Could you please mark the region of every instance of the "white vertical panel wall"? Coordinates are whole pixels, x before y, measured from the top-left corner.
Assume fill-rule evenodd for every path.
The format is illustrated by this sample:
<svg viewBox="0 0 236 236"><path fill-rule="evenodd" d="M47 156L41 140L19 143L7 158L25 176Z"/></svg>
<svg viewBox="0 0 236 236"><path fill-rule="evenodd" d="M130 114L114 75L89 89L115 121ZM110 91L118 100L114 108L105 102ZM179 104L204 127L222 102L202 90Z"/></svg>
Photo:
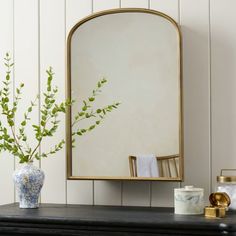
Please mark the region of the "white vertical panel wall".
<svg viewBox="0 0 236 236"><path fill-rule="evenodd" d="M180 183L174 183L168 182L170 183L156 182L152 182L151 185L151 196L150 202L151 206L167 206L165 205L173 206L174 203L173 198L173 189L176 188L180 187ZM179 23L179 14L180 16L179 7L179 1L177 0L151 0L150 3L150 8L159 11L163 12L168 15L172 17L175 21Z"/></svg>
<svg viewBox="0 0 236 236"><path fill-rule="evenodd" d="M22 90L22 98L19 103L18 108L15 119L16 129L16 133L24 118L24 114L29 106L31 101L35 101L36 96L39 92L39 52L38 48L39 44L38 35L38 0L23 0L21 1L14 1L14 47L15 75L14 86L17 87L22 83L24 83L24 87ZM31 121L27 122L29 125L25 126L27 127L25 131L28 137L27 142L34 147L38 144L35 141L34 135L31 128L31 124L35 124L38 125L39 121L38 111L38 107L34 107L33 111L30 114ZM16 158L16 168L19 168L19 162Z"/></svg>
<svg viewBox="0 0 236 236"><path fill-rule="evenodd" d="M0 59L8 50L14 57L15 63L13 88L21 82L25 82L25 90L22 104L19 110L25 110L28 100L40 92L42 101L42 95L46 80L45 70L51 65L55 71L55 82L59 88L59 101L65 98L65 53L66 37L72 26L82 18L94 12L112 8L127 7L134 7L149 8L164 12L174 18L181 26L183 37L183 63L185 150L185 180L182 185L191 184L205 188L206 197L213 190L215 183L215 177L219 174L220 168L236 167L235 155L236 151L235 146L236 138L234 129L236 129L236 106L235 102L236 80L235 58L236 52L236 34L232 28L236 20L234 11L236 4L235 0L112 0L0 0ZM41 197L42 202L67 203L121 205L160 206L168 206L173 205L173 188L181 186L177 183L109 181L66 181L66 166L65 149L51 158L42 160L39 164L46 173L46 178ZM14 187L11 180L11 176L15 166L14 162L7 153L2 153L0 160L0 205L14 201ZM65 137L64 117L61 116L62 124L57 136L41 144L41 150L46 151L53 144ZM39 122L39 112L37 108L32 114L32 118L35 123ZM4 67L0 64L0 77L4 77ZM16 124L22 120L22 113L16 117Z"/></svg>
<svg viewBox="0 0 236 236"><path fill-rule="evenodd" d="M39 16L40 22L39 26L40 42L39 49L40 57L40 76L41 104L43 101L43 92L45 92L47 80L46 70L50 66L52 67L55 74L53 84L58 87L57 101L62 102L65 97L65 39L66 35L65 28L65 0L39 0ZM64 150L61 150L51 157L41 161L41 166L44 171L46 176L45 183L42 193L42 202L66 203L66 174L65 169L66 163ZM59 128L55 137L46 139L41 146L41 151L48 152L55 145L65 138L65 118L63 114L59 116L60 123Z"/></svg>
<svg viewBox="0 0 236 236"><path fill-rule="evenodd" d="M0 77L2 80L5 76L5 72L6 70L3 61L4 56L5 58L5 53L7 52L11 53L12 58L14 49L13 51L14 46L13 35L14 24L13 19L13 6L14 8L13 0L0 0L0 28L1 32L0 43ZM12 173L14 169L14 158L10 157L8 153L1 153L0 156L0 204L11 203L14 199L14 188L12 180ZM13 84L11 84L11 88L13 88ZM2 123L4 121L1 119ZM2 82L1 85L2 87Z"/></svg>
<svg viewBox="0 0 236 236"><path fill-rule="evenodd" d="M89 180L84 180L86 181L67 181L67 203L74 204L78 203L81 204L94 204L94 182ZM72 27L80 20L88 15L92 13L93 6L93 2L90 0L67 0L66 3L66 29L67 35Z"/></svg>
<svg viewBox="0 0 236 236"><path fill-rule="evenodd" d="M103 205L121 205L122 203L122 188L123 184L122 181L94 181L94 204ZM118 0L93 0L93 13L96 12L109 9L115 8L119 8L120 6L120 1Z"/></svg>
<svg viewBox="0 0 236 236"><path fill-rule="evenodd" d="M236 139L236 92L236 69L235 65L236 61L236 32L232 27L236 21L236 16L234 10L236 6L236 2L232 0L216 0L211 2L210 16L211 22L211 72L211 93L212 91L211 100L212 128L212 182L214 187L216 180L215 176L220 174L220 169L225 168L236 169L236 147L235 143ZM233 174L229 173L225 172L225 174Z"/></svg>
<svg viewBox="0 0 236 236"><path fill-rule="evenodd" d="M125 205L135 205L146 206L150 206L151 202L151 182L144 182L146 181L140 182L130 182L124 181L122 187L122 204ZM151 3L147 0L142 0L138 1L132 0L121 0L121 7L132 7L149 8L149 3Z"/></svg>
<svg viewBox="0 0 236 236"><path fill-rule="evenodd" d="M210 192L210 110L210 61L209 54L210 50L209 35L209 2L204 0L182 0L180 6L181 18L180 16L181 27L183 38L183 75L184 81L183 85L184 89L184 126L185 130L184 134L185 140L185 185L190 185L194 183L194 185L204 188L206 202Z"/></svg>

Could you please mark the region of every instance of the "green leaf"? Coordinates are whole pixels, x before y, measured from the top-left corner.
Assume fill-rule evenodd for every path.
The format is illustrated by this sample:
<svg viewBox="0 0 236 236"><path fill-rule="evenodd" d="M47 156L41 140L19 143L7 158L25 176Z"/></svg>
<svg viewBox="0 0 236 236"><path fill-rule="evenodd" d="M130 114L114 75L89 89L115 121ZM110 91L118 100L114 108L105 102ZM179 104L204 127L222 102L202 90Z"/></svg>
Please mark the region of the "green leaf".
<svg viewBox="0 0 236 236"><path fill-rule="evenodd" d="M12 120L8 120L8 123L11 127L14 126L14 121Z"/></svg>
<svg viewBox="0 0 236 236"><path fill-rule="evenodd" d="M94 97L90 97L89 100L91 102L92 102L96 99Z"/></svg>
<svg viewBox="0 0 236 236"><path fill-rule="evenodd" d="M104 77L101 82L102 83L106 83L107 81Z"/></svg>
<svg viewBox="0 0 236 236"><path fill-rule="evenodd" d="M44 115L40 118L44 121L46 121L47 117L47 116Z"/></svg>
<svg viewBox="0 0 236 236"><path fill-rule="evenodd" d="M57 108L53 108L52 113L52 115L55 115L57 112Z"/></svg>
<svg viewBox="0 0 236 236"><path fill-rule="evenodd" d="M95 128L95 125L93 125L89 127L89 131Z"/></svg>

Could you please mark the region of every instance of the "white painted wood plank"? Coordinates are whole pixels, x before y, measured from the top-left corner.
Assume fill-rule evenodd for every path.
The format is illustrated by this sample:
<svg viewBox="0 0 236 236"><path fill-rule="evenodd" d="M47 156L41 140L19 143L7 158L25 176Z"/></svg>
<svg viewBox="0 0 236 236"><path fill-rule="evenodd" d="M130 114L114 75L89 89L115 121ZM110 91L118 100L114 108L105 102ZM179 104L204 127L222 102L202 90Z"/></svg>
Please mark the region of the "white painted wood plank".
<svg viewBox="0 0 236 236"><path fill-rule="evenodd" d="M151 202L150 203L151 198L150 193L150 184L152 184L148 181L123 181L122 203L123 206L150 206Z"/></svg>
<svg viewBox="0 0 236 236"><path fill-rule="evenodd" d="M153 9L164 13L170 16L171 17L177 22L179 21L179 0L150 0L150 9Z"/></svg>
<svg viewBox="0 0 236 236"><path fill-rule="evenodd" d="M139 8L147 8L149 7L149 3L148 0L121 0L121 7L124 8L128 7Z"/></svg>
<svg viewBox="0 0 236 236"><path fill-rule="evenodd" d="M15 61L15 85L17 88L21 82L25 84L22 94L22 98L19 103L18 110L15 121L16 127L20 127L20 124L24 118L24 114L30 104L30 102L34 100L39 92L38 82L39 78L38 71L38 0L24 0L20 1L14 1L14 23L15 49L14 53ZM38 115L38 108L35 107L31 113L30 117L32 121L29 121L26 129L25 130L28 137L28 141L29 145L33 148L36 146L36 142L34 134L32 130L31 124L38 124L39 120ZM20 167L18 158L16 160L16 168ZM34 165L38 165L38 161L35 161Z"/></svg>
<svg viewBox="0 0 236 236"><path fill-rule="evenodd" d="M94 199L93 192L94 192L93 185L93 181L76 180L74 181L67 181L67 203L74 204L93 204ZM79 21L83 18L91 14L92 12L92 1L86 0L67 0L66 3L66 29L67 35L72 27Z"/></svg>
<svg viewBox="0 0 236 236"><path fill-rule="evenodd" d="M0 56L0 75L1 81L5 76L5 72L6 70L3 62L3 58L5 57L6 52L9 52L13 58L13 0L0 0L0 27L1 31ZM1 191L0 198L0 205L10 203L14 201L14 187L12 178L12 174L14 170L14 157L9 154L10 153L5 152L0 154L0 187ZM13 88L13 82L10 87ZM1 122L5 122L2 119L1 117ZM1 85L2 88L2 82Z"/></svg>
<svg viewBox="0 0 236 236"><path fill-rule="evenodd" d="M122 201L123 205L150 206L150 182L133 182L124 181L123 184ZM149 4L148 0L138 0L140 1L132 0L121 0L121 7L124 8L128 7L141 8L148 8Z"/></svg>
<svg viewBox="0 0 236 236"><path fill-rule="evenodd" d="M58 86L59 91L57 97L59 103L65 99L65 0L41 0L40 3L40 78L41 95L43 100L42 93L45 91L47 78L46 69L50 66L52 66L55 74L53 83ZM42 202L66 203L66 172L65 165L66 167L65 149L63 149L50 157L41 161L41 165L46 174L45 182L42 193ZM63 113L59 118L61 122L58 129L57 133L53 138L49 138L42 142L41 149L42 152L48 152L54 145L58 143L63 139L65 139L65 117Z"/></svg>
<svg viewBox="0 0 236 236"><path fill-rule="evenodd" d="M179 187L179 183L161 182L157 182L153 181L151 184L151 190L152 188L151 195L151 206L161 206L159 207L166 206L173 206L173 189ZM160 11L168 15L178 22L179 16L178 0L150 0L150 9L154 9L155 10Z"/></svg>
<svg viewBox="0 0 236 236"><path fill-rule="evenodd" d="M153 207L173 207L174 205L174 188L179 188L180 183L176 183L158 182L151 182L152 185L151 190L152 188L151 205Z"/></svg>
<svg viewBox="0 0 236 236"><path fill-rule="evenodd" d="M94 12L110 9L119 8L120 4L120 0L93 0L93 12Z"/></svg>
<svg viewBox="0 0 236 236"><path fill-rule="evenodd" d="M83 18L91 14L92 12L92 0L66 0L66 30L67 34L68 34L71 28L79 21Z"/></svg>
<svg viewBox="0 0 236 236"><path fill-rule="evenodd" d="M93 199L93 182L88 180L83 180L79 181L75 180L69 181L67 181L67 190L68 188L67 195L67 203L70 204L83 204L92 205L94 200Z"/></svg>
<svg viewBox="0 0 236 236"><path fill-rule="evenodd" d="M236 76L235 58L236 50L236 31L234 30L234 26L236 19L235 10L236 6L236 2L232 0L216 0L211 2L211 49L211 84L212 92L211 96L212 106L212 186L214 191L217 175L220 175L220 170L223 168L236 168L236 144L235 146L236 138L236 92L236 84L235 80Z"/></svg>
<svg viewBox="0 0 236 236"><path fill-rule="evenodd" d="M119 181L94 181L94 204L97 205L121 205L121 182ZM119 8L120 1L118 0L93 0L93 12L95 12L110 9Z"/></svg>
<svg viewBox="0 0 236 236"><path fill-rule="evenodd" d="M208 203L208 198L210 191L210 181L209 177L210 167L210 99L209 56L209 14L208 1L202 0L197 1L191 0L181 0L181 27L183 35L183 82L184 104L184 117L185 121L184 125L185 159L184 165L185 175L185 180L184 185L194 185L197 187L203 187L205 190L206 203Z"/></svg>
<svg viewBox="0 0 236 236"><path fill-rule="evenodd" d="M94 204L97 205L121 205L121 181L94 181Z"/></svg>

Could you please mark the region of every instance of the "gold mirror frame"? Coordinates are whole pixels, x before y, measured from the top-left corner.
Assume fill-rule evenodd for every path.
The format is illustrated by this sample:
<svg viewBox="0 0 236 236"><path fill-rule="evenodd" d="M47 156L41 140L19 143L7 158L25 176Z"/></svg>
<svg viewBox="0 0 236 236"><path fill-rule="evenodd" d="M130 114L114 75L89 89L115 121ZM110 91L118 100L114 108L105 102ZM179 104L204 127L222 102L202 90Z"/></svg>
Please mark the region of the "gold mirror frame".
<svg viewBox="0 0 236 236"><path fill-rule="evenodd" d="M95 13L86 17L77 23L70 31L68 35L67 41L66 66L67 64L66 73L66 97L71 100L71 42L73 34L76 30L79 27L86 22L98 17L101 16L118 13L137 12L157 15L164 18L168 21L171 22L177 31L178 39L179 64L179 87L180 91L179 102L179 148L179 177L155 177L157 178L149 177L123 177L89 176L72 176L72 157L71 134L71 108L69 107L66 112L66 138L67 174L67 179L70 180L117 180L154 181L162 181L179 182L184 180L184 156L183 133L183 101L182 88L183 84L182 79L182 39L180 29L176 21L169 16L161 12L153 10L140 8L120 8L118 9L107 10Z"/></svg>

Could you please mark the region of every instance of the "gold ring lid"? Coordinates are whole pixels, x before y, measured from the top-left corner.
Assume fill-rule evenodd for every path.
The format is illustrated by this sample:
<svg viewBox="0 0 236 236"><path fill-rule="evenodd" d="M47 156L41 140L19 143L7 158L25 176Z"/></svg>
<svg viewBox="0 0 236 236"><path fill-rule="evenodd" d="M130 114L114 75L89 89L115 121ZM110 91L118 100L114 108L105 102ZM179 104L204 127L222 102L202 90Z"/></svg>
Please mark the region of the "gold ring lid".
<svg viewBox="0 0 236 236"><path fill-rule="evenodd" d="M217 207L227 207L229 206L231 202L230 198L227 193L223 192L214 192L216 193L211 193L209 197L209 200L212 206Z"/></svg>
<svg viewBox="0 0 236 236"><path fill-rule="evenodd" d="M219 176L217 176L217 182L220 183L231 183L235 182L236 184L236 176L230 175L223 175L223 171L236 171L236 169L221 169L221 175Z"/></svg>

